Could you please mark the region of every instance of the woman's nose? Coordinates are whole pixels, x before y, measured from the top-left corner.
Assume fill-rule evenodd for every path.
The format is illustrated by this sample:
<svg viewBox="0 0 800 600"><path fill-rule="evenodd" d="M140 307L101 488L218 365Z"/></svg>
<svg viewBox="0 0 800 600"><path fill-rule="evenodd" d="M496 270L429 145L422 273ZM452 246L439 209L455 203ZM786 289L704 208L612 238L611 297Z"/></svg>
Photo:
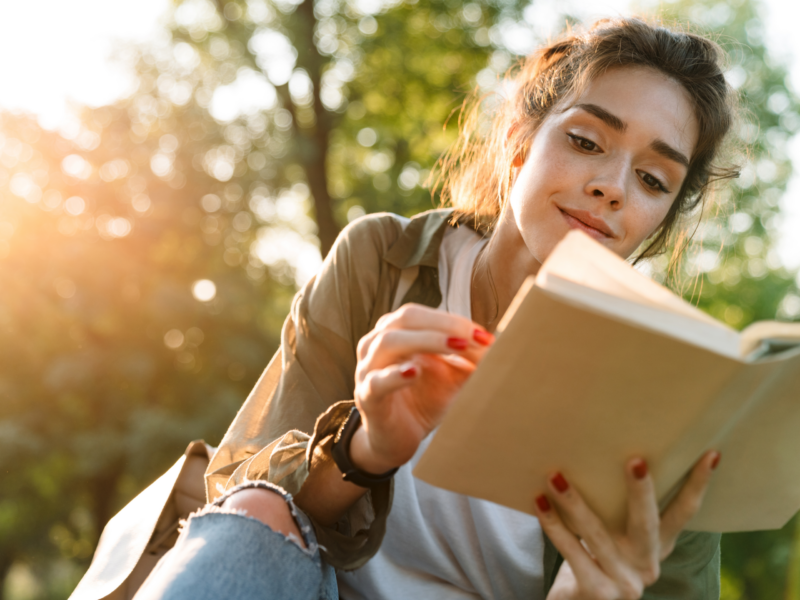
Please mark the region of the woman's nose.
<svg viewBox="0 0 800 600"><path fill-rule="evenodd" d="M586 188L586 193L609 204L612 209L619 209L624 205L626 193L625 176L625 170L620 168L617 168L599 173L588 182Z"/></svg>

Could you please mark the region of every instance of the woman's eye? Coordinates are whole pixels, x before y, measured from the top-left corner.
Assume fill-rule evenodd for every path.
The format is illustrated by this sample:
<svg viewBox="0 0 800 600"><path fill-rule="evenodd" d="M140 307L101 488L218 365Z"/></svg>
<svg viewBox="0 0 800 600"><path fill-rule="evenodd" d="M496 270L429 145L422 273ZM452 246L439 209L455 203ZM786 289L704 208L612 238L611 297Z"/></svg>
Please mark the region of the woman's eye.
<svg viewBox="0 0 800 600"><path fill-rule="evenodd" d="M586 151L593 152L599 148L596 143L586 138L581 137L573 134L568 134L573 143L581 149Z"/></svg>
<svg viewBox="0 0 800 600"><path fill-rule="evenodd" d="M669 192L660 180L655 177L649 173L643 172L641 176L645 184L649 187L653 189L658 190L664 193L669 193Z"/></svg>

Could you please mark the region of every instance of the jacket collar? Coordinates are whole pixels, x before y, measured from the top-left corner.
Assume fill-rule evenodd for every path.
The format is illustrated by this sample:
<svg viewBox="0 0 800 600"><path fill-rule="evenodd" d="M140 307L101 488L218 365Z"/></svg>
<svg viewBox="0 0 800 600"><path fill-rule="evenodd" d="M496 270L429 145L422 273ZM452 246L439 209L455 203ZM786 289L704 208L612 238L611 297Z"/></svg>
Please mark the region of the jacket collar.
<svg viewBox="0 0 800 600"><path fill-rule="evenodd" d="M416 215L411 219L398 239L391 247L385 255L385 260L397 268L404 269L415 266L424 266L437 268L439 260L439 251L446 228L452 222L453 208L432 210Z"/></svg>

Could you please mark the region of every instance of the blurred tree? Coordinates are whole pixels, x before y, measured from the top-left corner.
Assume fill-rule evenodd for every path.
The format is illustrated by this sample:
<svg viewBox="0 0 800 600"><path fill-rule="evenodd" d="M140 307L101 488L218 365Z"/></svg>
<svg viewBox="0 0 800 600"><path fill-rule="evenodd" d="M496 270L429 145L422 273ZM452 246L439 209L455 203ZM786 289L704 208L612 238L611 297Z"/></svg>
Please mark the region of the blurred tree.
<svg viewBox="0 0 800 600"><path fill-rule="evenodd" d="M777 237L781 198L793 169L787 154L787 143L800 126L799 105L795 94L788 84L786 68L769 54L763 40L764 33L758 2L715 3L694 1L674 6L678 21L690 22L717 39L729 54L731 61L726 77L741 93L742 119L735 134L739 149L747 149L747 154L732 157L742 166L741 177L719 194L710 205L707 217L694 236L695 245L689 251L683 266L684 281L693 284L685 289L686 296L698 299L700 306L716 317L739 329L756 320L775 318L794 318L800 314L794 279L782 266L773 241Z"/></svg>
<svg viewBox="0 0 800 600"><path fill-rule="evenodd" d="M294 286L266 279L263 267L237 268L243 258L234 246L252 233L250 213L240 211L243 190L235 184L215 187L210 177L191 168L195 145L181 133L197 121L191 106L154 104L160 115L143 131L144 107L154 108L143 93L119 105L85 112L83 129L73 141L40 130L27 119L6 117L3 122L3 175L0 256L0 289L5 290L0 308L0 418L3 484L0 488L0 557L32 558L53 545L64 558L90 558L99 530L118 507L175 459L191 438L218 439L277 345L280 315L286 312ZM201 201L214 213L203 216Z"/></svg>
<svg viewBox="0 0 800 600"><path fill-rule="evenodd" d="M42 130L31 118L3 114L0 129L0 406L0 579L14 563L28 565L42 585L38 597L64 597L88 562L100 530L111 515L177 458L189 440L200 437L217 442L273 351L294 290L314 273L342 223L368 211L389 209L409 214L432 205L420 182L449 138L440 128L480 70L502 69L509 56L491 40L492 25L502 16L515 15L515 4L432 2L424 6L377 5L366 11L347 4L185 1L176 3L173 40L136 53L137 91L113 106L83 110L79 126L60 134ZM48 560L57 556L79 566L58 586Z"/></svg>
<svg viewBox="0 0 800 600"><path fill-rule="evenodd" d="M429 168L453 136L442 132L442 125L458 104L462 93L474 88L475 77L497 50L490 37L490 28L500 19L518 16L523 2L435 0L401 3L360 3L331 0L292 2L177 0L175 37L195 49L212 76L204 80L213 115L223 120L236 118L235 109L226 114L222 103L234 104L233 94L261 86L262 114L287 133L264 141L273 175L266 179L275 187L283 186L282 175L299 170L309 188L323 256L328 251L346 214L351 217L381 209L410 214L431 205L429 196L419 186ZM500 49L498 57L509 56Z"/></svg>

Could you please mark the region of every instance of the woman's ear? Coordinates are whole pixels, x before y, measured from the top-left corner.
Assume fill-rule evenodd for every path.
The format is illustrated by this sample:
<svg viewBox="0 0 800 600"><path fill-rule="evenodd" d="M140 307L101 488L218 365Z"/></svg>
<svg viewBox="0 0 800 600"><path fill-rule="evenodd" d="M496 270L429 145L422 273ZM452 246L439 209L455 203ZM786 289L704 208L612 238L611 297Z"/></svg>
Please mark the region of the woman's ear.
<svg viewBox="0 0 800 600"><path fill-rule="evenodd" d="M524 164L526 158L527 148L527 143L517 150L512 159L511 163L513 167L518 168ZM520 124L519 122L513 122L507 131L506 138L506 149L513 151L513 148L518 144L512 143L512 139L518 131Z"/></svg>

